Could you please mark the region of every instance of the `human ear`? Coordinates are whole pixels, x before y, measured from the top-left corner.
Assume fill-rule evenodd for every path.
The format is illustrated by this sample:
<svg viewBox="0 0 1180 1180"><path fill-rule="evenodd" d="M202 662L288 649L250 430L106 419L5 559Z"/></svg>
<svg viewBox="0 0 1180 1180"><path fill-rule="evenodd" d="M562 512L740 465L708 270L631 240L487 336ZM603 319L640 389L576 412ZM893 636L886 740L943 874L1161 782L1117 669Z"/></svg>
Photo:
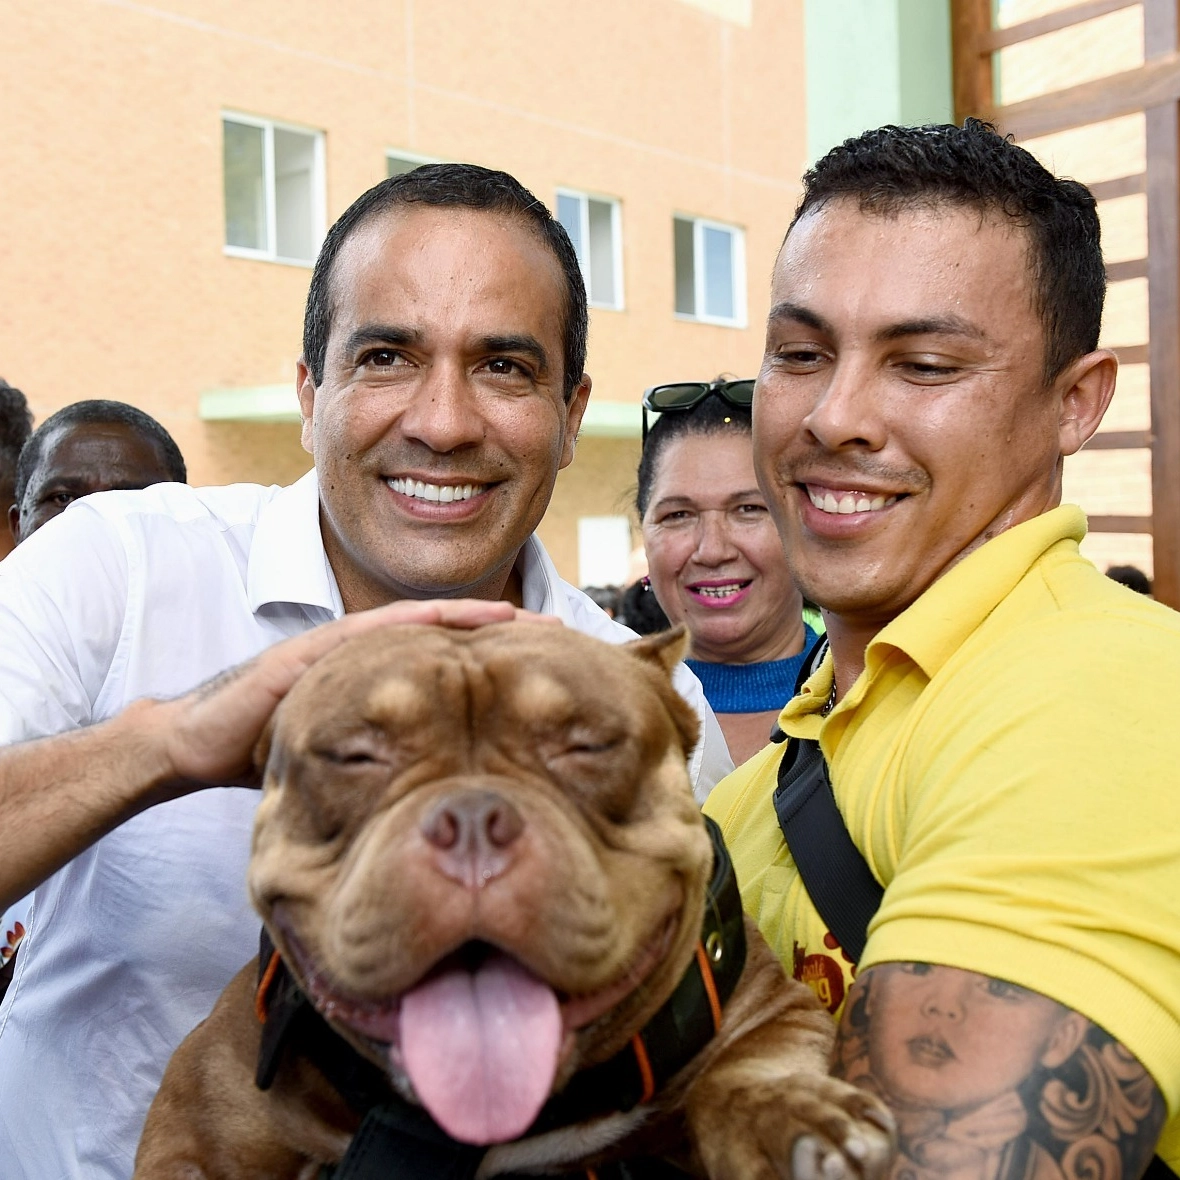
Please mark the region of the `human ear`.
<svg viewBox="0 0 1180 1180"><path fill-rule="evenodd" d="M8 507L7 518L8 526L13 537L15 544L19 544L21 539L19 520L20 519L19 506L14 503Z"/></svg>
<svg viewBox="0 0 1180 1180"><path fill-rule="evenodd" d="M1085 355L1074 362L1060 375L1056 384L1060 390L1061 406L1059 421L1059 447L1062 455L1071 455L1077 452L1098 428L1114 394L1118 364L1114 353L1107 349L1100 349Z"/></svg>
<svg viewBox="0 0 1180 1180"><path fill-rule="evenodd" d="M563 469L571 463L574 457L577 436L586 408L592 385L591 378L584 373L567 404L567 415L561 460L558 469Z"/></svg>
<svg viewBox="0 0 1180 1180"><path fill-rule="evenodd" d="M297 363L297 393L299 401L301 418L301 444L304 450L314 457L313 432L314 403L316 388L309 369L302 357Z"/></svg>
<svg viewBox="0 0 1180 1180"><path fill-rule="evenodd" d="M1059 1067L1071 1058L1084 1039L1089 1023L1086 1019L1076 1012L1070 1011L1063 1016L1051 1036L1047 1046L1040 1058L1041 1065L1050 1069Z"/></svg>

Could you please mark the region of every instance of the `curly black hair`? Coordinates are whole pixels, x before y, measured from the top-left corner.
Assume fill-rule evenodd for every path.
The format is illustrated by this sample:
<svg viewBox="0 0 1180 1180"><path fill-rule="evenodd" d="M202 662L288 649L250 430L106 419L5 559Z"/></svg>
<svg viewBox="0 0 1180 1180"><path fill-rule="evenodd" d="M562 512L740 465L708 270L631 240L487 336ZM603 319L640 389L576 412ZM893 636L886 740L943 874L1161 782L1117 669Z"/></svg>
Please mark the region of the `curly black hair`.
<svg viewBox="0 0 1180 1180"><path fill-rule="evenodd" d="M1070 363L1098 346L1106 283L1095 199L1088 189L1077 181L1055 177L1032 155L984 121L968 118L963 125L887 126L868 131L833 148L803 176L804 191L790 226L837 198L855 201L864 212L888 216L915 205L956 205L1003 217L1027 231L1034 296L1045 332L1045 381L1050 382Z"/></svg>

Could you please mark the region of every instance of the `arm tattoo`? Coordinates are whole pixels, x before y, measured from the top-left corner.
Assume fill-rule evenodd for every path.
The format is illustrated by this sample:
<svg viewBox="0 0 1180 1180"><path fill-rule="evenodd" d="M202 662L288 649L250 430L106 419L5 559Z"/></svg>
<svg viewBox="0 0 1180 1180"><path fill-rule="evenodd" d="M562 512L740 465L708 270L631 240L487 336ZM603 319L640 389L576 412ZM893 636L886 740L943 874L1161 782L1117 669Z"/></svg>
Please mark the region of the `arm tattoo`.
<svg viewBox="0 0 1180 1180"><path fill-rule="evenodd" d="M878 1094L891 1107L899 1123L899 1153L891 1180L1136 1180L1149 1163L1166 1116L1159 1090L1138 1060L1101 1028L1047 997L1009 983L967 971L923 963L885 963L866 969L850 992L838 1034L834 1074Z"/></svg>
<svg viewBox="0 0 1180 1180"><path fill-rule="evenodd" d="M233 666L215 675L201 684L193 691L194 699L202 702L214 696L230 684L242 677L255 661L251 660L245 663Z"/></svg>

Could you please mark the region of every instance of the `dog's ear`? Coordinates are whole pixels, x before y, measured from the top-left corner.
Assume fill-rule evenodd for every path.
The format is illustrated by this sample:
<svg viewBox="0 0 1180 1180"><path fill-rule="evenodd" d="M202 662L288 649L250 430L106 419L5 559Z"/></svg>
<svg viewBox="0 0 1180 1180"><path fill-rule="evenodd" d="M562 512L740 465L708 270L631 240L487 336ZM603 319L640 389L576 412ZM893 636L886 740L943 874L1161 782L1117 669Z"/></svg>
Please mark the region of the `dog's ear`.
<svg viewBox="0 0 1180 1180"><path fill-rule="evenodd" d="M668 630L642 637L627 644L627 650L639 657L662 667L669 676L677 664L683 660L688 647L688 637L686 629L682 623Z"/></svg>
<svg viewBox="0 0 1180 1180"><path fill-rule="evenodd" d="M671 677L674 669L683 659L688 646L688 636L684 625L677 625L671 629L646 636L626 644L628 651L646 661L659 667L666 678L666 686L662 695L679 734L686 756L692 753L699 738L700 722L696 713L672 686Z"/></svg>

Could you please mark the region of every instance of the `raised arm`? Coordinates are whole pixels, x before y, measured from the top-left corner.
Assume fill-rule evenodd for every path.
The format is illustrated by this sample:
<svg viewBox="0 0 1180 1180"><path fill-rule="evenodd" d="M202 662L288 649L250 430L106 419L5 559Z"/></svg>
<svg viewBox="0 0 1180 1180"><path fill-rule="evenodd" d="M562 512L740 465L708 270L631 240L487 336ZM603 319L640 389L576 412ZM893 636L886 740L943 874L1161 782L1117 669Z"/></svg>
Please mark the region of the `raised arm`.
<svg viewBox="0 0 1180 1180"><path fill-rule="evenodd" d="M1151 1160L1166 1115L1160 1091L1138 1060L1108 1034L1081 1015L1040 994L986 975L925 963L881 963L864 971L850 990L838 1035L834 1073L881 1096L898 1120L899 1154L892 1171L893 1180L1063 1180L1085 1176L1103 1180L1136 1180Z"/></svg>
<svg viewBox="0 0 1180 1180"><path fill-rule="evenodd" d="M518 612L502 602L453 601L449 602L403 602L343 618L276 645L249 662L229 670L185 696L168 701L140 700L113 719L76 732L0 748L0 912L113 828L152 805L209 785L253 783L252 751L274 708L306 668L346 639L371 628L398 623L436 623L464 627L509 620Z"/></svg>

